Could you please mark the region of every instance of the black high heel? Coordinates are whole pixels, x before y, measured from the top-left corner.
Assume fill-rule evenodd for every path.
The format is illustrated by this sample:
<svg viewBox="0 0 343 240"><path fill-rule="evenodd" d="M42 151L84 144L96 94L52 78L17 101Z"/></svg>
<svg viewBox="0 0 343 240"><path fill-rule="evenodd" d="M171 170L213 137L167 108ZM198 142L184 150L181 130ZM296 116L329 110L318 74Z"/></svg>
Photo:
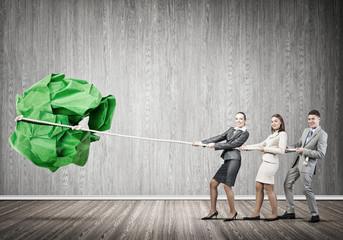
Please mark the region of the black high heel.
<svg viewBox="0 0 343 240"><path fill-rule="evenodd" d="M236 220L238 213L237 211L234 216L231 218L226 218L225 217L224 222Z"/></svg>
<svg viewBox="0 0 343 240"><path fill-rule="evenodd" d="M243 220L260 220L260 215L253 217L244 217Z"/></svg>
<svg viewBox="0 0 343 240"><path fill-rule="evenodd" d="M273 218L265 218L264 221L274 221L279 219L278 215L277 217Z"/></svg>
<svg viewBox="0 0 343 240"><path fill-rule="evenodd" d="M218 215L218 211L214 211L216 212L214 213L210 216L203 217L202 220L209 220L213 218L214 217L218 218L217 217Z"/></svg>

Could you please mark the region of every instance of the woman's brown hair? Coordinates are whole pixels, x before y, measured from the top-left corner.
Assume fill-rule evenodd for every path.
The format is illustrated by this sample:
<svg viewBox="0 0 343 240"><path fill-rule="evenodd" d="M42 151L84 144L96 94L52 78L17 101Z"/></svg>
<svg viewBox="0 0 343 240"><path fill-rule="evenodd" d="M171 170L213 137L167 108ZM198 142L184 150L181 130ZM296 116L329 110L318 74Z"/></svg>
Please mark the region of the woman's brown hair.
<svg viewBox="0 0 343 240"><path fill-rule="evenodd" d="M281 115L279 114L275 114L270 118L276 117L274 118L278 118L281 122L280 128L279 128L278 132L285 131L285 126L284 121ZM271 128L271 132L273 133L274 131L272 127Z"/></svg>
<svg viewBox="0 0 343 240"><path fill-rule="evenodd" d="M246 114L243 112L237 112L236 115L238 114L242 114L244 116L244 120L246 120Z"/></svg>

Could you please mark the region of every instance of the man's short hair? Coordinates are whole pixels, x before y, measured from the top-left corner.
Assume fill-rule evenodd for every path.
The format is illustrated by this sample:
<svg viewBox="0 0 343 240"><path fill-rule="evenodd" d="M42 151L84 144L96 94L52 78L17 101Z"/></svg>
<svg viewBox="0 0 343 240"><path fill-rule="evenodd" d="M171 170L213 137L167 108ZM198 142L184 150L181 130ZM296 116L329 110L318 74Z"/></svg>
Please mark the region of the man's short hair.
<svg viewBox="0 0 343 240"><path fill-rule="evenodd" d="M320 117L320 115L319 111L315 110L311 110L308 114L309 115L315 115L319 117Z"/></svg>

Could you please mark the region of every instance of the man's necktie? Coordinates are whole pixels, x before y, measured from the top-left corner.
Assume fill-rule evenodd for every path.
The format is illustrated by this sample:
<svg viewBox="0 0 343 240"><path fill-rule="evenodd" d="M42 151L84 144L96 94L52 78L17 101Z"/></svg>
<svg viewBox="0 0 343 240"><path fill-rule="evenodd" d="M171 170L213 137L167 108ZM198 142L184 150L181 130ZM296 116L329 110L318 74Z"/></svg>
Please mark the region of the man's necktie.
<svg viewBox="0 0 343 240"><path fill-rule="evenodd" d="M311 130L308 134L307 138L306 139L305 144L306 144L312 135L313 134L313 130Z"/></svg>

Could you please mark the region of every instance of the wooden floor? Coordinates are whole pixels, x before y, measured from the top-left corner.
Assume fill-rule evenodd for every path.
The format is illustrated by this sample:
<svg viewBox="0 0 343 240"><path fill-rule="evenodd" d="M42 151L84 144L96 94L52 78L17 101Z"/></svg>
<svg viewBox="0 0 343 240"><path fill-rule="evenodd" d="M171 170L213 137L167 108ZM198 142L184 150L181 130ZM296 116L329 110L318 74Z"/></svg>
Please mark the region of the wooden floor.
<svg viewBox="0 0 343 240"><path fill-rule="evenodd" d="M218 207L219 215L217 220L203 221L199 219L208 213L209 201L86 201L57 201L0 201L0 239L129 239L268 239L343 239L343 201L317 201L320 212L321 222L312 224L307 222L310 217L306 201L296 201L296 208L297 220L280 220L272 222L258 221L246 221L241 219L253 211L254 201L236 201L236 207L239 214L238 220L223 223L228 207L227 201L218 201ZM269 203L265 202L262 211L262 218L269 215ZM285 208L285 201L279 201L279 214L283 213Z"/></svg>

